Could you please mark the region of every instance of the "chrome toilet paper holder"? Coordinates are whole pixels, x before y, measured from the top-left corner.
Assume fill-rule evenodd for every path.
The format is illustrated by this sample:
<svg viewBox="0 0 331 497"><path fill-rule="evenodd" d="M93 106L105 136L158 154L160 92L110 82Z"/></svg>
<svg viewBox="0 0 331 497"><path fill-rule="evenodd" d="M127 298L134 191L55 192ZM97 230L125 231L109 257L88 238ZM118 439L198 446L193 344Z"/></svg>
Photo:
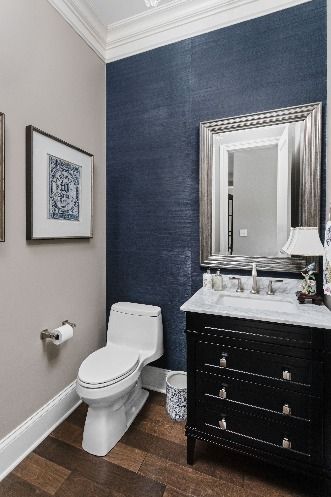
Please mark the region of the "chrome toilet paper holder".
<svg viewBox="0 0 331 497"><path fill-rule="evenodd" d="M51 339L55 339L57 340L59 339L59 335L53 331L49 331L48 329L45 329L41 331L40 336L41 340ZM74 328L76 327L76 324L68 320L64 320L62 323L62 325L66 325L67 324Z"/></svg>

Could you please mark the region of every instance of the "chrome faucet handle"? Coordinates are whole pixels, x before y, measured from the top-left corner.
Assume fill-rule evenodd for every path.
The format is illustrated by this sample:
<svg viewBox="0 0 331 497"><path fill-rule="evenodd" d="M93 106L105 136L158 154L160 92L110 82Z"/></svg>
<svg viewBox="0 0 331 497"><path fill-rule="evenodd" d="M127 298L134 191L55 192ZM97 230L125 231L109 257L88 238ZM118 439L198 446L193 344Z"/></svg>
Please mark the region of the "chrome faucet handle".
<svg viewBox="0 0 331 497"><path fill-rule="evenodd" d="M233 277L229 277L229 280L236 280L238 281L238 285L236 291L237 293L245 291L244 290L242 286L241 278L239 277L231 276Z"/></svg>
<svg viewBox="0 0 331 497"><path fill-rule="evenodd" d="M252 294L258 294L259 292L258 282L257 275L257 267L256 263L253 263L252 266L252 286L250 292Z"/></svg>
<svg viewBox="0 0 331 497"><path fill-rule="evenodd" d="M268 286L267 295L274 295L275 293L273 287L273 283L280 283L284 281L281 279L276 279L274 280L269 280Z"/></svg>

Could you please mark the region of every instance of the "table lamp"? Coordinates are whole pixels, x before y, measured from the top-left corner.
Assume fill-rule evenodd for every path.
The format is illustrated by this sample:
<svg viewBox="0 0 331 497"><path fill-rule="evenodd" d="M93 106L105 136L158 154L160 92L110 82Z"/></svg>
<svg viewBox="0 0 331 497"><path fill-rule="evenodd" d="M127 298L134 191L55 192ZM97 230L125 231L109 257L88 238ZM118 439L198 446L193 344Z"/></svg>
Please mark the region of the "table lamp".
<svg viewBox="0 0 331 497"><path fill-rule="evenodd" d="M281 250L281 252L293 256L297 256L316 257L324 255L324 249L319 237L318 228L316 227L297 227L295 228L291 228L289 239ZM297 292L298 299L301 304L308 300L318 304L322 303L322 298L316 295L316 283L313 268L311 265L306 268L306 272L302 274L304 278L301 287L301 292Z"/></svg>

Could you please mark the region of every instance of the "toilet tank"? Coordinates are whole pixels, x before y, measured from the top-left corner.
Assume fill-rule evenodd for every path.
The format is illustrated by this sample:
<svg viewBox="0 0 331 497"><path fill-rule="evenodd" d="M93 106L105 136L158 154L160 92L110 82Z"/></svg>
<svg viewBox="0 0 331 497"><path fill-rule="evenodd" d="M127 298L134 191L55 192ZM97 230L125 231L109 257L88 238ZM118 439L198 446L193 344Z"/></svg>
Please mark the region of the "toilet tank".
<svg viewBox="0 0 331 497"><path fill-rule="evenodd" d="M107 343L113 343L134 348L148 356L149 362L161 357L163 353L163 331L161 309L156 306L126 302L119 302L112 305L109 318L107 337Z"/></svg>

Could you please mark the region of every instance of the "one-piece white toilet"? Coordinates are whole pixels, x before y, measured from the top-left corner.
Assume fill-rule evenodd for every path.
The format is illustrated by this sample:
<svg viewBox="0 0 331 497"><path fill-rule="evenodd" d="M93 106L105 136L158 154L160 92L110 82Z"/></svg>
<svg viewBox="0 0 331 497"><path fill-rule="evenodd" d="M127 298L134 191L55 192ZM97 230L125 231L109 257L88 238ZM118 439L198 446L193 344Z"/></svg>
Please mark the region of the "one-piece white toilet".
<svg viewBox="0 0 331 497"><path fill-rule="evenodd" d="M142 388L140 375L143 367L147 364L161 357L163 353L163 331L161 309L155 306L125 302L120 302L113 305L110 312L107 335L107 345L93 353L84 360L78 372L77 387L77 392L81 399L89 405L83 436L83 447L87 452L99 456L105 456L122 437L141 409L148 398L148 392Z"/></svg>

